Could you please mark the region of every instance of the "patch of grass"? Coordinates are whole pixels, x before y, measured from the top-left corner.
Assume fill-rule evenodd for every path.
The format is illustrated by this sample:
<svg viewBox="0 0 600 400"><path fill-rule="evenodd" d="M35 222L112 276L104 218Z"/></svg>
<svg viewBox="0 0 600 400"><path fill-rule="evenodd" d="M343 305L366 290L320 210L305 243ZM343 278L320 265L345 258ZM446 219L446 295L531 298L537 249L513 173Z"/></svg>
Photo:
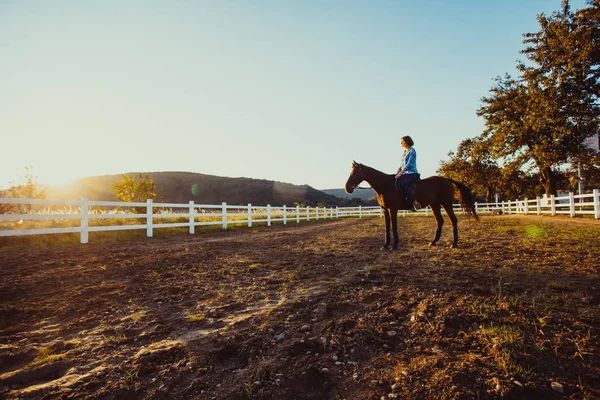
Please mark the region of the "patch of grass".
<svg viewBox="0 0 600 400"><path fill-rule="evenodd" d="M206 314L202 313L201 314L193 315L188 316L188 321L192 323L201 322L205 320L206 320Z"/></svg>
<svg viewBox="0 0 600 400"><path fill-rule="evenodd" d="M135 313L130 316L131 318L134 322L138 322L143 319L147 315L147 311L140 311Z"/></svg>
<svg viewBox="0 0 600 400"><path fill-rule="evenodd" d="M119 344L127 340L127 337L122 333L115 330L113 335L102 335L104 340L105 344Z"/></svg>
<svg viewBox="0 0 600 400"><path fill-rule="evenodd" d="M55 354L55 350L48 348L43 348L38 351L38 354L35 359L31 362L30 366L34 367L46 364L66 358L66 354Z"/></svg>
<svg viewBox="0 0 600 400"><path fill-rule="evenodd" d="M482 333L488 337L494 342L503 345L507 344L514 345L522 345L524 337L523 332L519 328L509 325L496 325L492 323L490 325L482 327Z"/></svg>
<svg viewBox="0 0 600 400"><path fill-rule="evenodd" d="M250 272L256 269L261 267L263 265L259 263L253 263L248 266L248 271Z"/></svg>
<svg viewBox="0 0 600 400"><path fill-rule="evenodd" d="M292 271L294 272L288 272L286 276L287 280L291 281L295 281L299 279L299 275L297 271Z"/></svg>
<svg viewBox="0 0 600 400"><path fill-rule="evenodd" d="M525 227L525 234L527 238L532 239L536 239L547 236L548 235L547 231L543 228L539 226L535 225L529 225Z"/></svg>

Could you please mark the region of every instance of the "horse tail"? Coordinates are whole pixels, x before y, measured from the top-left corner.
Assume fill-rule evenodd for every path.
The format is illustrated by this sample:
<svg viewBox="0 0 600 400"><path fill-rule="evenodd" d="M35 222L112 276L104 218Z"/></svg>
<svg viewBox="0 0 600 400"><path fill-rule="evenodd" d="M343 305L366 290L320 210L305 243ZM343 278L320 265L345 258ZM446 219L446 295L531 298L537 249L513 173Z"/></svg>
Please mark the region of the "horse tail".
<svg viewBox="0 0 600 400"><path fill-rule="evenodd" d="M462 209L468 214L472 216L477 220L479 220L479 217L476 212L475 203L475 197L469 188L463 184L459 182L446 178L451 182L459 189L460 197L460 201Z"/></svg>

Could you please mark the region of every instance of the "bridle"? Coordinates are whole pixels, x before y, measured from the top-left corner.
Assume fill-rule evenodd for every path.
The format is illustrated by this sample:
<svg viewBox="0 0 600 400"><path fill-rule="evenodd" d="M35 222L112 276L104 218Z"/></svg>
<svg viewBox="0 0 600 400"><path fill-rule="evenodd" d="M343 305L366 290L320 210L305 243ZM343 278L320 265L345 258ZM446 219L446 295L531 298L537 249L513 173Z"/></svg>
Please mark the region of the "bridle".
<svg viewBox="0 0 600 400"><path fill-rule="evenodd" d="M361 179L355 183L352 183L352 187L351 185L352 190L361 189L366 189L364 190L373 189L370 187L361 187L357 186L363 181L364 181L364 178L362 178L362 174L361 170L363 167L363 165L356 163L353 166L354 169L355 167L355 171L361 174Z"/></svg>

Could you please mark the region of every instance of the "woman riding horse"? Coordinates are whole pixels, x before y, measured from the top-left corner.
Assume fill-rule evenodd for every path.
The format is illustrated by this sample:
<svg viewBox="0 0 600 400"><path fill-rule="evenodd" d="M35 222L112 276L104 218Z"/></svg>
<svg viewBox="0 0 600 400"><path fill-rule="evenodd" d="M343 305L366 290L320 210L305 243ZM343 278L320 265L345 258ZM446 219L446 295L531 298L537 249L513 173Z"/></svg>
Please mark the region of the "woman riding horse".
<svg viewBox="0 0 600 400"><path fill-rule="evenodd" d="M460 201L463 210L477 219L474 198L470 190L463 184L450 179L437 176L432 176L418 182L416 186L416 199L422 207L430 206L437 222L437 227L434 238L430 245L434 247L440 238L444 221L441 212L442 206L452 222L454 238L451 247L455 248L458 244L458 232L457 219L453 210L455 186L459 189ZM351 172L345 186L345 191L351 194L362 181L367 181L377 194L377 199L384 212L386 228L385 244L382 249L388 250L390 242L390 223L392 228L394 240L392 249L397 249L399 241L397 226L397 210L409 210L413 208L413 204L408 202L404 196L395 187L395 176L383 173L375 169L353 161Z"/></svg>

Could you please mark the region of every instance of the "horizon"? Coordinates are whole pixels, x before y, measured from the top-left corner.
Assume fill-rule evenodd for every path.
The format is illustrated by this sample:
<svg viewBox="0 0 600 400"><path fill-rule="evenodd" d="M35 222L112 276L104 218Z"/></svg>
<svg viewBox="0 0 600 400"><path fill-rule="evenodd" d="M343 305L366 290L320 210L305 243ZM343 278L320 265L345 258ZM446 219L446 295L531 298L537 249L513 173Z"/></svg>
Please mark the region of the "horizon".
<svg viewBox="0 0 600 400"><path fill-rule="evenodd" d="M17 0L0 2L0 74L11 79L0 80L0 124L5 152L0 160L0 190L20 181L28 164L40 184L63 185L80 178L123 174L129 171L179 171L226 177L242 177L310 186L318 190L343 188L353 160L393 174L401 161L400 136L409 135L414 139L421 177L431 176L464 139L481 135L484 122L475 115L497 76L517 75L515 60L522 58L522 34L539 30L536 16L560 10L561 0L477 2L469 1L386 2L368 3L337 1L325 3L314 1L282 4L277 1L165 3L149 1L40 1ZM571 1L572 10L585 7L585 0Z"/></svg>

